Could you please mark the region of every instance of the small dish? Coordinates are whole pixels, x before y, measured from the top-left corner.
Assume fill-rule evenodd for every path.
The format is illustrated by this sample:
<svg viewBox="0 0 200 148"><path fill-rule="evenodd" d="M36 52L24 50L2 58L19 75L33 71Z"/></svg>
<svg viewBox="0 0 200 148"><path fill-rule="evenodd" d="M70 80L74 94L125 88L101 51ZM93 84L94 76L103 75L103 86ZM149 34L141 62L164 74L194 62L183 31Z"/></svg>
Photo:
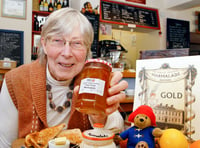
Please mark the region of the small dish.
<svg viewBox="0 0 200 148"><path fill-rule="evenodd" d="M135 90L133 89L126 89L125 91L127 96L134 96Z"/></svg>
<svg viewBox="0 0 200 148"><path fill-rule="evenodd" d="M69 148L70 146L70 142L67 138L66 141L65 145L56 145L55 143L55 139L53 139L48 142L49 148Z"/></svg>

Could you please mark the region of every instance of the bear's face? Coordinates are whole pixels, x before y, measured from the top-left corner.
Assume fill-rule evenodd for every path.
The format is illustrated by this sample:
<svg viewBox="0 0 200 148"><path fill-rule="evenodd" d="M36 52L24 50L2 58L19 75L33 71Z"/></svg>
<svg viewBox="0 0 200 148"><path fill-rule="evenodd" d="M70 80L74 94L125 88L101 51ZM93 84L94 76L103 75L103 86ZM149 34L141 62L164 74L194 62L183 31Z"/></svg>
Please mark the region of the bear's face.
<svg viewBox="0 0 200 148"><path fill-rule="evenodd" d="M135 116L134 121L134 125L139 128L142 129L146 128L147 127L151 126L151 119L147 116L143 114L139 114Z"/></svg>

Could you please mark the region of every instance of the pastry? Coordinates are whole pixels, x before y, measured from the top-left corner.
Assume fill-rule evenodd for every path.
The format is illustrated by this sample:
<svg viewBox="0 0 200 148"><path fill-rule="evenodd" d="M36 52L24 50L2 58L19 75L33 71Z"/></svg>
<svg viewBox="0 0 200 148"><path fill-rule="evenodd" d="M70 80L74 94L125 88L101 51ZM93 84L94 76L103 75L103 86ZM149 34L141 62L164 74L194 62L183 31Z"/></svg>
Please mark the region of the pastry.
<svg viewBox="0 0 200 148"><path fill-rule="evenodd" d="M60 132L57 136L58 137L66 137L70 142L70 143L79 145L82 141L83 137L82 138L82 133L80 129L76 128L77 129L67 129Z"/></svg>

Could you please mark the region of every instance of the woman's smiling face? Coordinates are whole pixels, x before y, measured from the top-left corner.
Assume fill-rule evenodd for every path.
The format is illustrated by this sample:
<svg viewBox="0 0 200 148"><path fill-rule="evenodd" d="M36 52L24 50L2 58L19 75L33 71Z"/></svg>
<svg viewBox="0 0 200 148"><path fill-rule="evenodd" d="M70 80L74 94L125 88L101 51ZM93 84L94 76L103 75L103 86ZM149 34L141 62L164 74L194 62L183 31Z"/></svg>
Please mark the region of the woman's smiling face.
<svg viewBox="0 0 200 148"><path fill-rule="evenodd" d="M86 59L87 53L87 49L84 43L83 38L81 35L79 27L76 27L69 36L53 36L46 40L42 38L41 41L44 51L47 56L47 61L49 70L52 76L53 77L57 80L61 81L71 79L75 77L82 69L84 65Z"/></svg>

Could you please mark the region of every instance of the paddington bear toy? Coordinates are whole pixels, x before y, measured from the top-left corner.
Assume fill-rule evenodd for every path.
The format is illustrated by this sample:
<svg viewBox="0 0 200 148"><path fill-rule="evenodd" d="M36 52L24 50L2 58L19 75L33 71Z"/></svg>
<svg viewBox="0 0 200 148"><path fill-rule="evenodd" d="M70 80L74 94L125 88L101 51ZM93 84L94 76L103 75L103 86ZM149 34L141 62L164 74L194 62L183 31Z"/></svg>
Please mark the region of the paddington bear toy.
<svg viewBox="0 0 200 148"><path fill-rule="evenodd" d="M155 115L151 107L150 107L146 105L140 105L135 111L131 113L128 119L128 121L132 122L135 125L120 133L120 138L124 139L122 140L128 139L127 146L127 148L155 148L155 137L159 137L162 135L162 131L160 128L156 128L156 120Z"/></svg>

